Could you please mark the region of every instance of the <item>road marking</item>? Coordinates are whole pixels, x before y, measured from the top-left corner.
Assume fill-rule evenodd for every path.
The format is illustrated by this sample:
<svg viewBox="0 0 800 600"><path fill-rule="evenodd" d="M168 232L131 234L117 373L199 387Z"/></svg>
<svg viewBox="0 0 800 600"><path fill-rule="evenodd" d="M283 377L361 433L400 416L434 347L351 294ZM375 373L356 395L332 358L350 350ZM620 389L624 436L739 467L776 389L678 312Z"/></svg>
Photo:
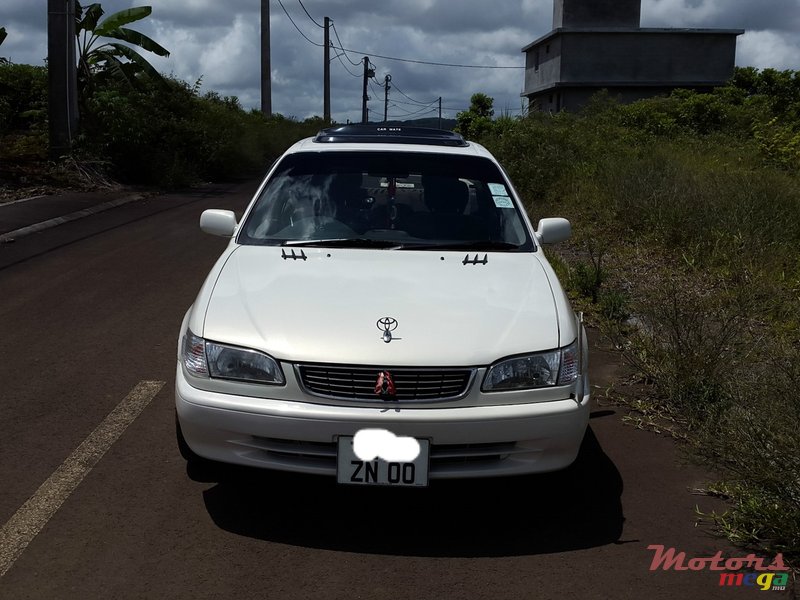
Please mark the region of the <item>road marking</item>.
<svg viewBox="0 0 800 600"><path fill-rule="evenodd" d="M29 197L6 202L0 203L0 207L7 206L29 201L34 200L45 197L45 195L39 195L37 196Z"/></svg>
<svg viewBox="0 0 800 600"><path fill-rule="evenodd" d="M39 488L8 521L0 530L0 578L10 569L25 549L108 450L165 385L164 381L140 381L132 390Z"/></svg>
<svg viewBox="0 0 800 600"><path fill-rule="evenodd" d="M103 203L62 216L57 217L41 222L14 230L6 233L0 234L0 244L11 242L31 234L36 233L66 223L96 214L102 212L142 199L146 196L139 194L135 194Z"/></svg>

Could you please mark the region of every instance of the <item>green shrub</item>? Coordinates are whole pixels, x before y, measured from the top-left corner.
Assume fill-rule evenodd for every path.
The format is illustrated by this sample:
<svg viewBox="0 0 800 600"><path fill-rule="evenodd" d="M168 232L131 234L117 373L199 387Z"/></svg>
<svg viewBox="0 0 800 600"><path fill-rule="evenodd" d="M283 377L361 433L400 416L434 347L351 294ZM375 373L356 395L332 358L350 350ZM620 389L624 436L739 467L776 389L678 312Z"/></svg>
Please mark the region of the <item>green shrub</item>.
<svg viewBox="0 0 800 600"><path fill-rule="evenodd" d="M40 128L46 119L48 82L46 68L27 65L8 64L0 64L0 136L12 130L18 130L25 131L35 126Z"/></svg>
<svg viewBox="0 0 800 600"><path fill-rule="evenodd" d="M630 317L630 302L628 296L619 290L606 290L600 294L599 301L599 309L601 317L607 321L615 323L625 323Z"/></svg>
<svg viewBox="0 0 800 600"><path fill-rule="evenodd" d="M589 298L593 303L597 303L600 288L607 276L606 272L599 265L586 263L581 261L575 264L570 276L568 283L569 287L573 289L584 298Z"/></svg>
<svg viewBox="0 0 800 600"><path fill-rule="evenodd" d="M109 158L118 177L124 181L149 183L171 187L186 185L201 180L216 180L254 174L262 174L268 164L293 142L316 131L317 123L300 124L280 116L267 120L257 111L244 111L237 98L220 96L214 93L199 96L196 87L170 79L167 88L153 86L139 90L108 87L97 91L87 102L82 145L90 153Z"/></svg>
<svg viewBox="0 0 800 600"><path fill-rule="evenodd" d="M764 124L754 126L754 136L763 155L771 162L780 168L796 170L800 168L800 128L780 124L777 117Z"/></svg>
<svg viewBox="0 0 800 600"><path fill-rule="evenodd" d="M47 152L47 72L45 68L7 63L0 63L0 158L7 159L22 158L27 159L33 158L44 159Z"/></svg>

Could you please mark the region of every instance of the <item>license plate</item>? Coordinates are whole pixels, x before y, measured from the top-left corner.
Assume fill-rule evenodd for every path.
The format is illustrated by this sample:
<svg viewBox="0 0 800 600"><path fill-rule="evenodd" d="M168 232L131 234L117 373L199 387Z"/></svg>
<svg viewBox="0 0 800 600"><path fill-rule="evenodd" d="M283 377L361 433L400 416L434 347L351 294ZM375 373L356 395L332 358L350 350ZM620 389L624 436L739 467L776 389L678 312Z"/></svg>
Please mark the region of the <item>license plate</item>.
<svg viewBox="0 0 800 600"><path fill-rule="evenodd" d="M338 438L338 452L337 479L338 483L356 485L400 486L421 487L428 486L429 440L423 439L417 440L420 446L420 453L413 462L388 462L382 459L376 459L372 461L363 461L354 453L353 442L354 438L342 436Z"/></svg>

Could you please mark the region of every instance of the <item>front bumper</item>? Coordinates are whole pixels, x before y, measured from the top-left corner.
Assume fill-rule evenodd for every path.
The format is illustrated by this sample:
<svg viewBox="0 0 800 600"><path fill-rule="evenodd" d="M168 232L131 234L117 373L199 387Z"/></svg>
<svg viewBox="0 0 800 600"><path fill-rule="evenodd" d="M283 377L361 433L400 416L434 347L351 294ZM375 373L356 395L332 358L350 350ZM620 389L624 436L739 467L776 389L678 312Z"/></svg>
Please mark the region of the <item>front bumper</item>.
<svg viewBox="0 0 800 600"><path fill-rule="evenodd" d="M200 456L217 461L257 467L316 474L336 475L336 439L342 435L351 436L363 428L384 428L398 435L429 439L431 443L429 477L433 479L499 476L553 471L569 466L576 458L588 423L590 398L587 392L579 401L567 399L544 402L476 407L395 408L347 407L282 400L236 396L198 389L190 386L179 364L176 374L176 408L183 435L190 448Z"/></svg>

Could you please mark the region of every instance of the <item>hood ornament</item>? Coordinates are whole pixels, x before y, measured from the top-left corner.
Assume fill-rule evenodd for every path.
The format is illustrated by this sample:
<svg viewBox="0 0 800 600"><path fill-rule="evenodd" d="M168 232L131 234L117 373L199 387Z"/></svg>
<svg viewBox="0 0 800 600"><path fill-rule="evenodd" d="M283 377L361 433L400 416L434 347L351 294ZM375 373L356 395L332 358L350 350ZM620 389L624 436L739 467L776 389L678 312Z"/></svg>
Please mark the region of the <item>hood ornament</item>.
<svg viewBox="0 0 800 600"><path fill-rule="evenodd" d="M379 373L376 380L375 389L374 387L375 394L384 399L393 399L396 395L396 389L392 374L388 371L384 370Z"/></svg>
<svg viewBox="0 0 800 600"><path fill-rule="evenodd" d="M398 328L398 321L391 317L384 317L379 319L376 323L377 328L383 331L382 340L387 344L393 340L399 340L403 338L393 337L392 332Z"/></svg>

